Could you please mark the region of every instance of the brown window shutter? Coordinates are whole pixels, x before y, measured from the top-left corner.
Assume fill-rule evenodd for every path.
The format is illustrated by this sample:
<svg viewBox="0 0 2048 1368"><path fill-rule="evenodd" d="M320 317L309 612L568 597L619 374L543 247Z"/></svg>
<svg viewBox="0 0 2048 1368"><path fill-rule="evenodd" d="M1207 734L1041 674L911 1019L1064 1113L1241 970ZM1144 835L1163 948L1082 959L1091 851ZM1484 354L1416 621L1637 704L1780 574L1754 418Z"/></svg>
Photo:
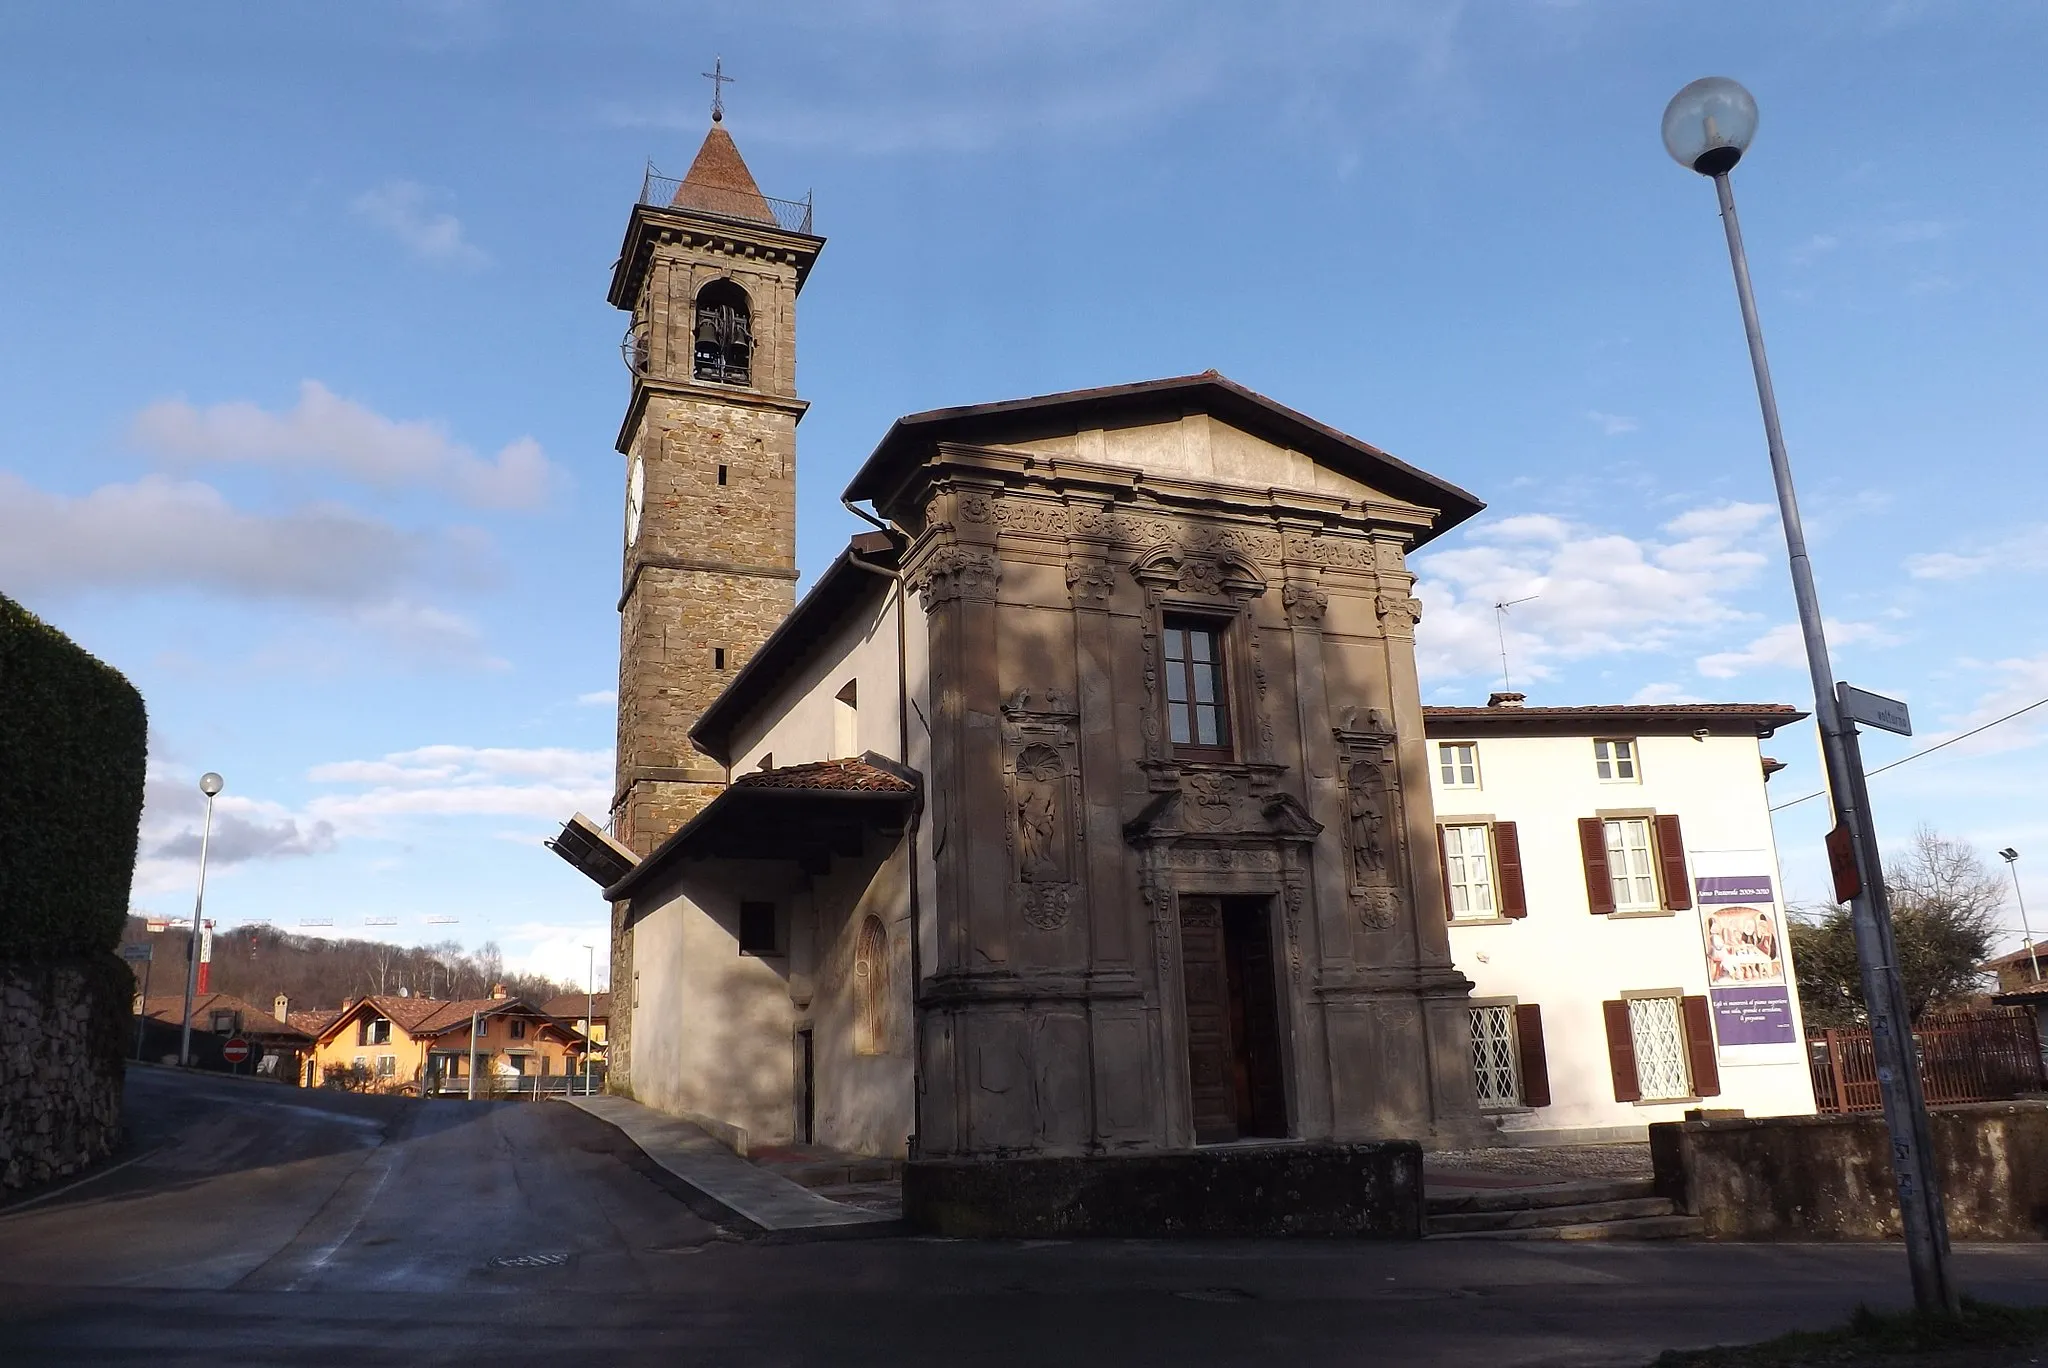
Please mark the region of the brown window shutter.
<svg viewBox="0 0 2048 1368"><path fill-rule="evenodd" d="M1685 996L1682 1000L1683 1026L1694 1095L1700 1097L1717 1096L1720 1092L1716 1047L1712 1027L1709 1000L1704 996Z"/></svg>
<svg viewBox="0 0 2048 1368"><path fill-rule="evenodd" d="M1514 1010L1520 1068L1522 1104L1531 1108L1551 1105L1551 1095L1540 1007L1535 1004L1518 1004Z"/></svg>
<svg viewBox="0 0 2048 1368"><path fill-rule="evenodd" d="M1636 1060L1627 1002L1620 1000L1610 1000L1602 1003L1615 1099L1620 1102L1633 1102L1641 1099Z"/></svg>
<svg viewBox="0 0 2048 1368"><path fill-rule="evenodd" d="M1447 855L1445 847L1445 827L1439 823L1436 828L1438 843L1439 864L1443 905L1447 921L1453 916Z"/></svg>
<svg viewBox="0 0 2048 1368"><path fill-rule="evenodd" d="M1597 818L1580 818L1578 825L1590 910L1595 915L1612 913L1615 909L1607 855L1604 822Z"/></svg>
<svg viewBox="0 0 2048 1368"><path fill-rule="evenodd" d="M1680 819L1674 814L1660 814L1655 819L1656 839L1665 909L1686 910L1694 906L1687 873Z"/></svg>
<svg viewBox="0 0 2048 1368"><path fill-rule="evenodd" d="M1514 822L1495 822L1493 826L1493 841L1497 878L1498 899L1500 915L1507 918L1524 918L1528 914L1517 828Z"/></svg>

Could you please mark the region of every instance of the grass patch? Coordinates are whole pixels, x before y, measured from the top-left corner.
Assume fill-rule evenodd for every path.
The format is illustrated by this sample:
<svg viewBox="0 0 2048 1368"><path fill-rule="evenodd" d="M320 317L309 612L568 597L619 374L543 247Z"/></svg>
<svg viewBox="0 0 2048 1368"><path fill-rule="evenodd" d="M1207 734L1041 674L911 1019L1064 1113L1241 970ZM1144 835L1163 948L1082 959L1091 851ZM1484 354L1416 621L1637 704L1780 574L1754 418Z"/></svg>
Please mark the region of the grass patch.
<svg viewBox="0 0 2048 1368"><path fill-rule="evenodd" d="M2012 1352L2048 1343L2048 1307L2014 1307L1963 1298L1960 1318L1924 1315L1916 1311L1881 1313L1860 1305L1843 1328L1826 1331L1796 1332L1753 1345L1664 1352L1651 1368L1853 1368L1857 1365L1882 1365L1892 1368L1967 1368L2032 1361L2013 1357Z"/></svg>

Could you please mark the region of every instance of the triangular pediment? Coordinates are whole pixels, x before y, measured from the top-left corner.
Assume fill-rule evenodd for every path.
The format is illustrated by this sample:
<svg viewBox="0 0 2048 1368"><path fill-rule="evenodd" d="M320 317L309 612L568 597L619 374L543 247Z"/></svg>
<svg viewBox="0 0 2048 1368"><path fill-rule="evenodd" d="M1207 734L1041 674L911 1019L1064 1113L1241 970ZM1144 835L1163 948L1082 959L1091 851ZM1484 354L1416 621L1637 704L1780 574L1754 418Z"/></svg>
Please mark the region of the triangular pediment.
<svg viewBox="0 0 2048 1368"><path fill-rule="evenodd" d="M1182 787L1157 795L1140 814L1124 825L1125 839L1133 845L1190 841L1221 841L1235 843L1311 842L1324 829L1293 796L1282 792L1251 793L1244 777L1203 772L1183 777Z"/></svg>

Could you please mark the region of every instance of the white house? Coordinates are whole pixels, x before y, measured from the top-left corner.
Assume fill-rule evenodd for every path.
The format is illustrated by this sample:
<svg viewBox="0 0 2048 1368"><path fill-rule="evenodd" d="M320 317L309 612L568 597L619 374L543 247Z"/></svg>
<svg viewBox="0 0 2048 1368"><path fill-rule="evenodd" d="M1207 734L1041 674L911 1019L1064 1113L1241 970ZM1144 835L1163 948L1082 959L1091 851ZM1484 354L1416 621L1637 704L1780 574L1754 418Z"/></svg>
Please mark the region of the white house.
<svg viewBox="0 0 2048 1368"><path fill-rule="evenodd" d="M1736 1109L1751 1116L1808 1113L1814 1110L1765 785L1779 763L1761 755L1759 741L1805 714L1770 703L1527 708L1516 694L1496 694L1487 706L1424 709L1453 959L1474 984L1470 1013L1478 1098L1503 1129L1530 1143L1641 1138L1649 1122L1678 1119L1690 1108Z"/></svg>

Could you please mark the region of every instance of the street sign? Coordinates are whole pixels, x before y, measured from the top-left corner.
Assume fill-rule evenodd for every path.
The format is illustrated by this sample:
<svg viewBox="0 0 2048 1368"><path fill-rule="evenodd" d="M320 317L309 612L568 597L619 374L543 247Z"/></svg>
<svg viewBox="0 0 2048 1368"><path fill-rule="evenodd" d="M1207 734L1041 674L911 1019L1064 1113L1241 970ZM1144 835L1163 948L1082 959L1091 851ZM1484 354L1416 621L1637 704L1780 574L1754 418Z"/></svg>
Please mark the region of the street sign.
<svg viewBox="0 0 2048 1368"><path fill-rule="evenodd" d="M167 931L171 924L171 919L160 917L149 917L145 923L147 931L153 934L158 934Z"/></svg>
<svg viewBox="0 0 2048 1368"><path fill-rule="evenodd" d="M222 1054L226 1062L237 1065L247 1060L251 1052L250 1042L240 1037L232 1037L223 1044Z"/></svg>
<svg viewBox="0 0 2048 1368"><path fill-rule="evenodd" d="M146 963L151 961L153 948L149 943L126 943L120 947L120 955L125 961Z"/></svg>
<svg viewBox="0 0 2048 1368"><path fill-rule="evenodd" d="M1837 693L1842 713L1847 719L1901 735L1912 736L1911 717L1906 703L1838 682Z"/></svg>

